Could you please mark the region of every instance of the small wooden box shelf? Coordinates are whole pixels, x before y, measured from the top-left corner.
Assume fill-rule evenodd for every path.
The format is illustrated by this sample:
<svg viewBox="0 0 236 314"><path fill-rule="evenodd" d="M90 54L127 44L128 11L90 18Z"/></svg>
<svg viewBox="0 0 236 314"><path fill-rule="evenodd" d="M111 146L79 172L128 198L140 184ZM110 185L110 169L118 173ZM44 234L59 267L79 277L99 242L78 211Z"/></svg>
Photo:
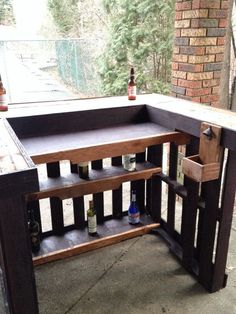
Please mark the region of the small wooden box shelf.
<svg viewBox="0 0 236 314"><path fill-rule="evenodd" d="M220 145L221 131L221 127L209 124L205 122L201 124L201 132L200 141L199 154L183 158L182 170L185 175L198 182L205 182L217 179L219 178L221 163L220 165L222 154L222 149Z"/></svg>
<svg viewBox="0 0 236 314"><path fill-rule="evenodd" d="M220 163L214 163L202 164L202 162L199 156L200 155L194 155L183 159L183 173L187 176L198 182L204 182L214 180L218 178L219 177L220 169Z"/></svg>

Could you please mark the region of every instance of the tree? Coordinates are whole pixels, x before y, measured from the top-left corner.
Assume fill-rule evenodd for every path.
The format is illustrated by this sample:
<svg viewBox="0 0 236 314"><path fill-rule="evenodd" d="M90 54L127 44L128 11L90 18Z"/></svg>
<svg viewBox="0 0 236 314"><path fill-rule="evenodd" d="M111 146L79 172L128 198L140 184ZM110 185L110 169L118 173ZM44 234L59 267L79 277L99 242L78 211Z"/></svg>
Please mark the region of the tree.
<svg viewBox="0 0 236 314"><path fill-rule="evenodd" d="M15 23L15 20L13 11L12 4L11 0L0 0L0 24L3 25L10 25Z"/></svg>
<svg viewBox="0 0 236 314"><path fill-rule="evenodd" d="M100 71L102 79L104 93L110 95L119 95L127 93L127 78L130 66L134 66L136 70L139 90L145 92L168 92L171 73L171 64L173 36L173 24L174 0L161 0L157 1L149 0L135 0L131 1L125 0L104 0L104 4L109 20L109 33L110 35L105 52L101 60L101 67Z"/></svg>
<svg viewBox="0 0 236 314"><path fill-rule="evenodd" d="M77 12L77 0L49 0L48 2L48 6L53 18L56 25L60 33L64 36L70 35L73 29L75 30L77 23L76 24Z"/></svg>
<svg viewBox="0 0 236 314"><path fill-rule="evenodd" d="M93 48L95 52L91 52L94 56L100 53L100 57L95 64L99 71L102 84L102 93L106 95L121 95L127 93L127 79L130 66L134 66L137 74L138 88L140 92L158 92L167 93L169 90L171 74L171 56L172 58L174 0L161 0L157 1L149 0L85 0L48 0L49 7L55 22L63 36L72 37L82 37L94 42ZM101 49L102 43L105 49ZM100 2L103 1L103 8Z"/></svg>

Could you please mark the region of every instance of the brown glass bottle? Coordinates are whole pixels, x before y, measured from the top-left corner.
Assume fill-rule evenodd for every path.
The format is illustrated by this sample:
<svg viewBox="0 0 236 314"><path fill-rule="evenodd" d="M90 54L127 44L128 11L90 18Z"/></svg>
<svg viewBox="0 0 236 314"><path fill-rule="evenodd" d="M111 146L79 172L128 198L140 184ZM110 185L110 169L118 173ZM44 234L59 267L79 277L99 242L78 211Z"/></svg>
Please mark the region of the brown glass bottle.
<svg viewBox="0 0 236 314"><path fill-rule="evenodd" d="M31 245L32 252L35 253L39 251L40 249L40 230L39 223L35 220L34 213L33 209L29 210L28 211L28 228L30 237Z"/></svg>
<svg viewBox="0 0 236 314"><path fill-rule="evenodd" d="M130 73L130 78L128 82L128 99L131 100L135 100L136 98L136 83L135 78L134 69L132 66Z"/></svg>
<svg viewBox="0 0 236 314"><path fill-rule="evenodd" d="M8 109L8 107L6 99L6 90L3 85L1 78L1 75L0 77L0 111L7 111Z"/></svg>

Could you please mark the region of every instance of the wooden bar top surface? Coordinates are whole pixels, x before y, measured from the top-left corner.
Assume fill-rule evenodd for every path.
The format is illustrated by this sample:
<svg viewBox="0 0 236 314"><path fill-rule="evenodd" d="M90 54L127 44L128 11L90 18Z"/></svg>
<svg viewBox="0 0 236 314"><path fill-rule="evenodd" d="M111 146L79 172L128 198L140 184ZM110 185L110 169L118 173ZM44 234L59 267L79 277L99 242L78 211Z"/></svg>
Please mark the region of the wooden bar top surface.
<svg viewBox="0 0 236 314"><path fill-rule="evenodd" d="M9 106L9 111L1 114L6 117L14 117L38 115L46 114L50 113L67 112L85 110L92 110L106 108L111 108L138 105L148 105L161 110L183 116L192 118L202 122L206 122L218 125L224 128L232 130L236 132L236 113L228 110L225 110L185 100L163 95L155 94L150 94L146 95L138 95L136 101L128 101L127 96L113 97L106 97L87 99L77 99L58 101L41 102L18 104L13 104Z"/></svg>

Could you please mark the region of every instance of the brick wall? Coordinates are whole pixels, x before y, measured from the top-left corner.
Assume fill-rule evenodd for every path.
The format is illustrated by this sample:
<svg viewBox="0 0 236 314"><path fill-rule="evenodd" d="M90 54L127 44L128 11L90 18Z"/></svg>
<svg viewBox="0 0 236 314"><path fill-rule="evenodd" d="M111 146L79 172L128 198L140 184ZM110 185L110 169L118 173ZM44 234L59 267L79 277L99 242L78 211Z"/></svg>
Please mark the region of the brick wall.
<svg viewBox="0 0 236 314"><path fill-rule="evenodd" d="M194 0L188 1L176 0L175 13L175 33L174 50L172 62L172 96L178 97L203 103L217 107L219 106L219 93L220 77L222 65L227 24L228 10L229 0L225 1L221 0Z"/></svg>

